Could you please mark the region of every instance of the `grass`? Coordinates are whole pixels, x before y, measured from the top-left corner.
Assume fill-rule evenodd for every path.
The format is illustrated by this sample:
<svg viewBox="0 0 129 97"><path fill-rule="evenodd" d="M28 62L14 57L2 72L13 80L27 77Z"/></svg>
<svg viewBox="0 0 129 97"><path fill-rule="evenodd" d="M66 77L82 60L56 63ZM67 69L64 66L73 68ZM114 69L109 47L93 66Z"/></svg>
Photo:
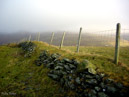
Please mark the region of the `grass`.
<svg viewBox="0 0 129 97"><path fill-rule="evenodd" d="M125 84L128 84L129 80L128 78L129 74L129 47L121 47L120 50L120 54L119 63L120 64L116 65L113 63L114 59L114 47L89 47L81 46L80 48L80 52L74 56L79 57L79 59L87 59L91 62L98 67L99 70L98 71L107 73L112 78L120 81L123 82L125 81ZM63 49L73 52L76 52L76 47L74 46L64 46Z"/></svg>
<svg viewBox="0 0 129 97"><path fill-rule="evenodd" d="M34 62L38 57L41 51L46 50L47 50L51 53L58 53L62 55L62 57L73 58L75 58L80 61L84 59L88 60L92 63L97 66L98 70L96 71L100 72L104 72L107 74L116 81L118 81L124 83L124 84L129 86L129 77L128 79L129 73L129 69L128 71L129 63L129 54L126 52L129 52L129 48L127 47L123 47L121 48L120 59L119 65L115 65L113 62L113 58L114 50L112 47L80 47L80 53L75 53L76 47L65 47L64 46L62 50L59 50L57 46L50 46L46 43L40 42L33 41L37 46L36 50L30 58L24 58L23 54L21 49L16 47L15 44L6 45L0 46L0 97L3 97L8 94L11 93L11 94L7 96L13 96L24 97L22 96L31 97L62 97L67 93L60 91L61 86L54 81L47 76L47 72L50 71L42 66L39 66L41 67L36 66Z"/></svg>
<svg viewBox="0 0 129 97"><path fill-rule="evenodd" d="M114 59L115 48L113 47L88 47L82 46L81 45L79 54L81 55L85 54L83 55L92 55L104 57L109 59L113 61ZM125 65L129 66L129 47L120 47L120 55L119 62L122 62L122 64L127 64ZM74 46L64 46L63 48L67 50L69 50L73 52L76 52L76 47Z"/></svg>
<svg viewBox="0 0 129 97"><path fill-rule="evenodd" d="M62 97L65 93L61 94L59 90L60 86L54 81L50 79L47 75L48 69L44 68L42 67L44 66L39 67L34 64L34 60L36 60L40 52L38 49L36 51L31 58L24 58L22 54L21 55L22 51L20 48L14 47L13 48L9 46L0 46L0 97L4 97L8 95L8 96L13 97L11 96L26 97Z"/></svg>

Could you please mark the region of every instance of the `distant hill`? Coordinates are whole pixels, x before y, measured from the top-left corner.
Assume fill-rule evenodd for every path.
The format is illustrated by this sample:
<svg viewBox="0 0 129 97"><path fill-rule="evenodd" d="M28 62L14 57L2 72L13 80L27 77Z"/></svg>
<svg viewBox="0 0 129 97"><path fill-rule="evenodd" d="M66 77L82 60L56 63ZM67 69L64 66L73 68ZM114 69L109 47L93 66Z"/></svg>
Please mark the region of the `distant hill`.
<svg viewBox="0 0 129 97"><path fill-rule="evenodd" d="M81 44L79 45L84 46L110 46L114 45L115 41L115 36L108 36L105 34L106 35L101 35L89 33L82 33L81 42ZM29 33L20 33L4 34L0 34L0 45L3 44L11 43L14 42L18 42L23 40L27 40L31 34L32 39L31 37L31 40L36 40L36 37L39 35L36 33L31 33L27 32ZM67 46L76 46L77 44L78 37L78 33L66 33L64 41L64 45ZM50 43L51 35L51 33L47 33L48 32L44 33L41 33L40 36L40 41L44 41L45 42ZM53 41L53 45L55 45L59 46L61 41L62 35L64 33L55 33ZM126 40L127 43L129 40L129 34L125 34L120 37L122 37L121 40Z"/></svg>
<svg viewBox="0 0 129 97"><path fill-rule="evenodd" d="M123 35L123 37L124 39L129 41L129 33L127 33Z"/></svg>

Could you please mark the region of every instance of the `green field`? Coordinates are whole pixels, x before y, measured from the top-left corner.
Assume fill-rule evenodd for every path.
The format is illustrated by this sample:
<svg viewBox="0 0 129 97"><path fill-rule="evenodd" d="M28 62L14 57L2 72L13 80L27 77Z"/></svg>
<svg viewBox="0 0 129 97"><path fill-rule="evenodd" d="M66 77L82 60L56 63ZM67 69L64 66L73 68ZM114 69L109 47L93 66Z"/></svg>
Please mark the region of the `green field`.
<svg viewBox="0 0 129 97"><path fill-rule="evenodd" d="M104 57L108 59L113 61L114 60L115 48L116 47L94 47L96 46L92 47L82 46L81 45L79 54L82 55L86 55L99 56ZM119 65L126 65L128 69L129 65L129 47L120 47L120 54L119 61ZM72 46L64 46L63 49L68 50L70 50L72 52L76 52L76 48L78 47Z"/></svg>
<svg viewBox="0 0 129 97"><path fill-rule="evenodd" d="M108 73L106 74L112 75L110 76L115 78L113 79L117 79L123 81L121 80L125 81L129 81L129 79L126 77L129 76L129 47L121 47L120 50L120 54L119 61L118 65L114 64L114 47L88 47L82 46L80 47L80 51L77 55L76 51L76 47L74 46L64 46L63 49L73 53L75 57L81 60L83 59L87 59L94 64L94 65L98 67L98 71Z"/></svg>
<svg viewBox="0 0 129 97"><path fill-rule="evenodd" d="M62 97L67 93L60 91L60 85L58 84L47 76L48 69L43 67L43 65L39 67L35 65L35 61L38 57L41 51L46 50L47 50L51 53L58 53L62 55L62 57L71 58L69 59L75 58L80 61L84 59L88 60L92 63L98 68L97 71L99 72L103 72L109 75L110 78L114 79L114 80L122 83L127 86L129 86L129 77L128 79L129 73L129 47L122 47L120 50L120 60L118 65L113 64L114 52L114 48L110 47L80 47L80 53L76 53L76 47L65 47L64 46L62 50L59 50L57 46L50 46L46 43L40 42L34 42L37 46L36 51L31 55L33 56L29 58L25 58L22 53L23 51L14 44L4 45L5 46L0 46L0 97L4 97L7 94L12 93L10 96L24 97L22 96L30 97Z"/></svg>

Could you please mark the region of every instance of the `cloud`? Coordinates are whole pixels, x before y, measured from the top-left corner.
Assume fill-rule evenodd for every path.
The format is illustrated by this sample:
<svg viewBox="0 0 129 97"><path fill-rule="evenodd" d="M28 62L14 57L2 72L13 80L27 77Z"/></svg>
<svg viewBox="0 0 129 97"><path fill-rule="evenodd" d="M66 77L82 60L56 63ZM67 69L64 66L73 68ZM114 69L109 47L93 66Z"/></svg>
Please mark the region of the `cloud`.
<svg viewBox="0 0 129 97"><path fill-rule="evenodd" d="M0 32L11 32L24 31L30 31L34 32L41 31L51 31L64 30L68 30L79 29L80 25L84 28L95 30L112 29L118 21L119 22L123 24L121 25L127 26L125 27L129 26L128 16L129 14L126 13L129 9L127 5L125 4L129 1L125 0L1 0L0 3L1 4L0 9Z"/></svg>

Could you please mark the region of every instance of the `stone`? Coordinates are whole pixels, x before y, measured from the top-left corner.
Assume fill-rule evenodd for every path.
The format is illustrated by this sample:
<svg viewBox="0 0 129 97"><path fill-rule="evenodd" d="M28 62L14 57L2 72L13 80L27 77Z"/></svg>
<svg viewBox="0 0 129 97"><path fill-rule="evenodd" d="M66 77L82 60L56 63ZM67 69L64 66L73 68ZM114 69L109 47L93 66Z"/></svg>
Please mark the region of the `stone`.
<svg viewBox="0 0 129 97"><path fill-rule="evenodd" d="M108 90L106 91L110 93L114 93L118 90L114 87L112 86L108 86L105 88Z"/></svg>
<svg viewBox="0 0 129 97"><path fill-rule="evenodd" d="M72 61L70 59L64 58L61 60L64 61L66 63L72 63Z"/></svg>
<svg viewBox="0 0 129 97"><path fill-rule="evenodd" d="M50 56L55 59L56 59L60 57L60 55L56 53L55 53Z"/></svg>
<svg viewBox="0 0 129 97"><path fill-rule="evenodd" d="M69 87L72 89L75 89L75 85L71 83L70 83Z"/></svg>
<svg viewBox="0 0 129 97"><path fill-rule="evenodd" d="M88 72L92 74L96 74L96 71L92 68L88 68Z"/></svg>
<svg viewBox="0 0 129 97"><path fill-rule="evenodd" d="M101 89L102 88L106 88L105 84L102 82L100 84Z"/></svg>
<svg viewBox="0 0 129 97"><path fill-rule="evenodd" d="M86 81L85 82L91 85L97 85L97 80L95 79L86 79Z"/></svg>
<svg viewBox="0 0 129 97"><path fill-rule="evenodd" d="M92 89L93 90L90 90L89 94L88 92L88 97L98 97L96 96L97 92L96 91Z"/></svg>
<svg viewBox="0 0 129 97"><path fill-rule="evenodd" d="M59 63L56 65L63 66L65 65L63 63Z"/></svg>
<svg viewBox="0 0 129 97"><path fill-rule="evenodd" d="M96 86L95 89L97 92L101 90L101 88Z"/></svg>
<svg viewBox="0 0 129 97"><path fill-rule="evenodd" d="M89 79L93 79L95 77L90 75L85 75L85 77Z"/></svg>
<svg viewBox="0 0 129 97"><path fill-rule="evenodd" d="M99 75L103 78L105 75L106 74L102 73Z"/></svg>
<svg viewBox="0 0 129 97"><path fill-rule="evenodd" d="M76 69L76 66L75 66L71 64L69 64L70 69Z"/></svg>
<svg viewBox="0 0 129 97"><path fill-rule="evenodd" d="M88 69L88 72L94 74L96 74L96 70L95 72L96 66L91 63L87 60L83 60L80 64L79 70L80 69Z"/></svg>
<svg viewBox="0 0 129 97"><path fill-rule="evenodd" d="M113 79L107 78L105 81L106 84L110 84L113 83Z"/></svg>
<svg viewBox="0 0 129 97"><path fill-rule="evenodd" d="M115 86L120 89L124 87L123 86L121 83L115 83Z"/></svg>
<svg viewBox="0 0 129 97"><path fill-rule="evenodd" d="M64 85L65 81L63 78L61 78L60 83L62 86Z"/></svg>
<svg viewBox="0 0 129 97"><path fill-rule="evenodd" d="M100 92L98 93L98 97L108 97L108 95L104 94L106 93Z"/></svg>
<svg viewBox="0 0 129 97"><path fill-rule="evenodd" d="M80 63L80 62L74 59L72 59L72 64L73 64L77 67Z"/></svg>
<svg viewBox="0 0 129 97"><path fill-rule="evenodd" d="M54 69L54 63L49 63L45 66L48 68Z"/></svg>
<svg viewBox="0 0 129 97"><path fill-rule="evenodd" d="M95 94L89 93L88 92L88 97L97 97Z"/></svg>
<svg viewBox="0 0 129 97"><path fill-rule="evenodd" d="M71 80L72 80L72 76L68 76L68 79Z"/></svg>
<svg viewBox="0 0 129 97"><path fill-rule="evenodd" d="M102 80L101 76L97 74L96 73L95 77L97 80L97 81L101 82Z"/></svg>
<svg viewBox="0 0 129 97"><path fill-rule="evenodd" d="M75 80L77 84L81 84L81 82L79 77L78 76Z"/></svg>
<svg viewBox="0 0 129 97"><path fill-rule="evenodd" d="M62 74L65 75L68 73L64 71L63 72L62 70Z"/></svg>
<svg viewBox="0 0 129 97"><path fill-rule="evenodd" d="M65 69L70 71L70 67L68 65L64 65Z"/></svg>
<svg viewBox="0 0 129 97"><path fill-rule="evenodd" d="M43 65L42 64L42 62L38 61L36 61L36 65L39 66Z"/></svg>
<svg viewBox="0 0 129 97"><path fill-rule="evenodd" d="M55 80L59 80L59 76L54 74L48 74L49 77Z"/></svg>
<svg viewBox="0 0 129 97"><path fill-rule="evenodd" d="M57 66L53 69L58 70L62 70L64 68L61 66Z"/></svg>

